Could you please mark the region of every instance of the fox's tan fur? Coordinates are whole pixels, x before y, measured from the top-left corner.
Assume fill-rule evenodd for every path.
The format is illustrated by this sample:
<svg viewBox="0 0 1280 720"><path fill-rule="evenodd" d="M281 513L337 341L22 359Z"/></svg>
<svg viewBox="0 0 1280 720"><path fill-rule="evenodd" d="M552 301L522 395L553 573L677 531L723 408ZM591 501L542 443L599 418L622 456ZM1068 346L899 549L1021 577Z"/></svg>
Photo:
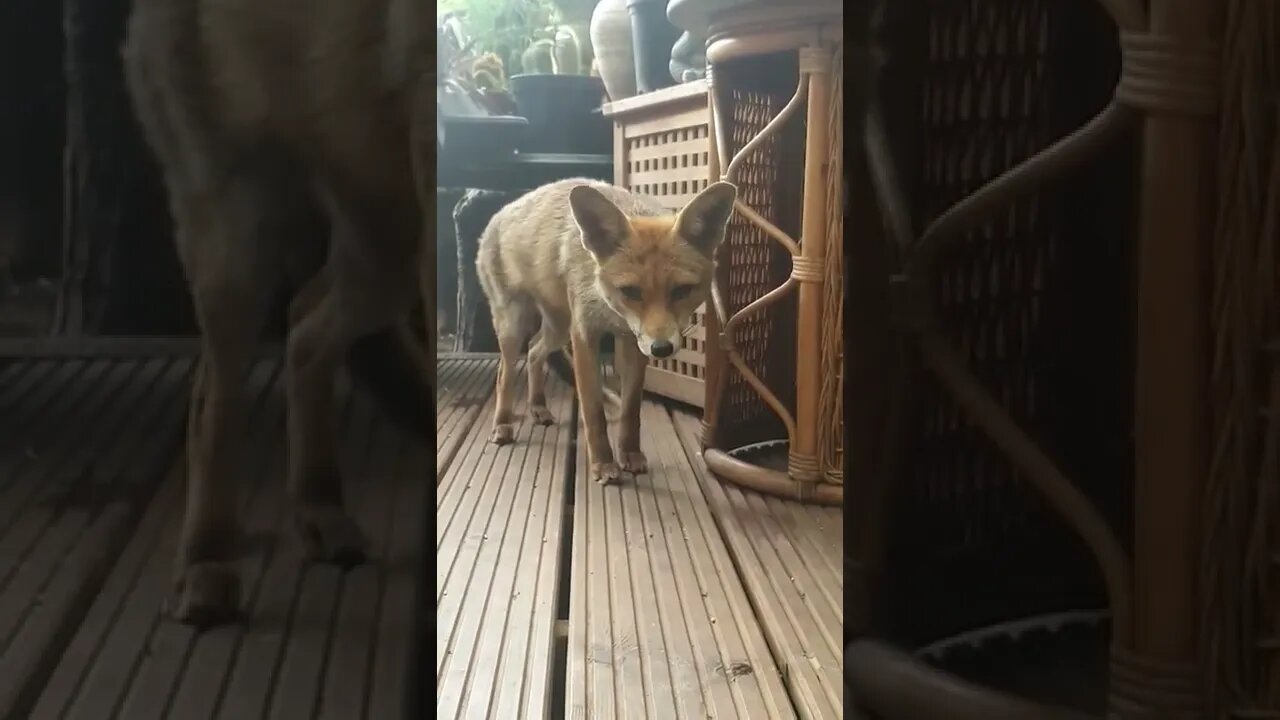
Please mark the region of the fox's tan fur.
<svg viewBox="0 0 1280 720"><path fill-rule="evenodd" d="M514 369L522 345L536 329L528 354L528 402L530 419L543 425L555 422L546 406L544 387L547 355L571 345L575 384L585 426L590 469L593 479L605 484L648 469L640 444L640 411L646 355L678 350L683 330L690 324L693 311L707 298L713 273L713 254L724 234L737 191L725 182L709 186L675 216L653 199L593 180L571 179L548 184L514 201L494 216L480 239L477 266L481 283L490 305L501 353L492 441L499 444L513 442ZM615 363L622 383L618 453L609 444L598 358L599 341L606 333L615 337Z"/></svg>
<svg viewBox="0 0 1280 720"><path fill-rule="evenodd" d="M402 323L420 294L434 318L434 271L428 233L434 226L434 55L430 51L434 23L423 0L135 0L123 53L129 90L146 137L159 162L168 191L179 252L192 290L204 344L189 416L187 502L177 566L179 593L175 614L185 622L206 623L229 619L238 610L239 583L234 559L239 535L236 451L246 419L245 373L271 297L284 273L292 272L307 284L291 304L286 363L289 489L298 530L313 557L346 564L363 558L363 537L345 509L334 453L333 385L336 367L355 340ZM428 331L429 353L413 356L424 408L432 399L434 332ZM318 208L328 221L329 237L296 237L299 217ZM317 248L328 255L322 270L295 263Z"/></svg>

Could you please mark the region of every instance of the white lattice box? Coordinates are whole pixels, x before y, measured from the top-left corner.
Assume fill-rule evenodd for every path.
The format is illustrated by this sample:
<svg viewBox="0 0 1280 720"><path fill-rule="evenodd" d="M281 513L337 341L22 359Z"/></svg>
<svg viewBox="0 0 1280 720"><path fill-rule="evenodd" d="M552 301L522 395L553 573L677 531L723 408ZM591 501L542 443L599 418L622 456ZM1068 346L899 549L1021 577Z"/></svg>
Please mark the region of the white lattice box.
<svg viewBox="0 0 1280 720"><path fill-rule="evenodd" d="M695 81L608 104L603 113L614 121L614 184L658 199L673 210L679 210L711 181L710 155L712 151L706 83ZM705 306L695 312L695 327L672 358L650 361L645 386L651 392L699 407L705 405Z"/></svg>

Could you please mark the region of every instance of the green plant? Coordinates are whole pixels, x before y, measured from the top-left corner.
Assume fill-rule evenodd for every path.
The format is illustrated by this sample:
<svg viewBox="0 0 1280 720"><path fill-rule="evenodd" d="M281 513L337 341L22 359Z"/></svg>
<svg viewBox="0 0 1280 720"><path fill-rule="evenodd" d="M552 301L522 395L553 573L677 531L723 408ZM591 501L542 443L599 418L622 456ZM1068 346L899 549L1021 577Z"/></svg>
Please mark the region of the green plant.
<svg viewBox="0 0 1280 720"><path fill-rule="evenodd" d="M461 55L473 57L491 53L499 59L506 76L527 72L547 72L551 71L541 60L549 55L545 48L554 47L560 22L557 11L548 0L438 0L437 16L441 25L455 20L465 40L459 51ZM526 67L526 62L532 63L534 67Z"/></svg>

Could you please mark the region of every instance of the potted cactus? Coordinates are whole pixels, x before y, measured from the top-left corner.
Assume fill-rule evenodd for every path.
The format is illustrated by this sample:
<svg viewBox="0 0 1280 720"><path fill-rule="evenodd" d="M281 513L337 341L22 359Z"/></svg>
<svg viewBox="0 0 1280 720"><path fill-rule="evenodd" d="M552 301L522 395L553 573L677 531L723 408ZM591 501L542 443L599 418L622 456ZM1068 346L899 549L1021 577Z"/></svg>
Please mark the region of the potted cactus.
<svg viewBox="0 0 1280 720"><path fill-rule="evenodd" d="M591 43L589 28L597 0L546 0L555 8L559 19L566 31L572 34L579 52L579 65L584 71L590 67L595 55Z"/></svg>
<svg viewBox="0 0 1280 720"><path fill-rule="evenodd" d="M472 53L479 57L497 58L483 69L500 68L506 72L482 75L486 83L491 76L514 101L515 113L529 121L519 150L534 153L607 154L611 151L610 123L598 112L605 96L601 79L585 74L590 65L586 28L595 0L574 3L567 0L439 0L437 13L453 16Z"/></svg>

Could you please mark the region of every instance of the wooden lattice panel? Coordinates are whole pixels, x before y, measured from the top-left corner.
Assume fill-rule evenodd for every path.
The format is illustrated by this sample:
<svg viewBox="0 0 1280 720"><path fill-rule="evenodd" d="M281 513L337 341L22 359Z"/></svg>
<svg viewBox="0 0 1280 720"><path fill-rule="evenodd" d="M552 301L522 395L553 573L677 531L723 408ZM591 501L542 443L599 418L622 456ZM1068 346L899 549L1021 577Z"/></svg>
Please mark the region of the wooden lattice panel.
<svg viewBox="0 0 1280 720"><path fill-rule="evenodd" d="M710 162L711 143L705 82L697 81L609 104L604 112L614 120L614 144L615 184L655 198L675 212L708 185L711 177ZM699 407L705 404L705 306L695 311L693 328L672 357L664 360L650 359L645 387L649 391Z"/></svg>

